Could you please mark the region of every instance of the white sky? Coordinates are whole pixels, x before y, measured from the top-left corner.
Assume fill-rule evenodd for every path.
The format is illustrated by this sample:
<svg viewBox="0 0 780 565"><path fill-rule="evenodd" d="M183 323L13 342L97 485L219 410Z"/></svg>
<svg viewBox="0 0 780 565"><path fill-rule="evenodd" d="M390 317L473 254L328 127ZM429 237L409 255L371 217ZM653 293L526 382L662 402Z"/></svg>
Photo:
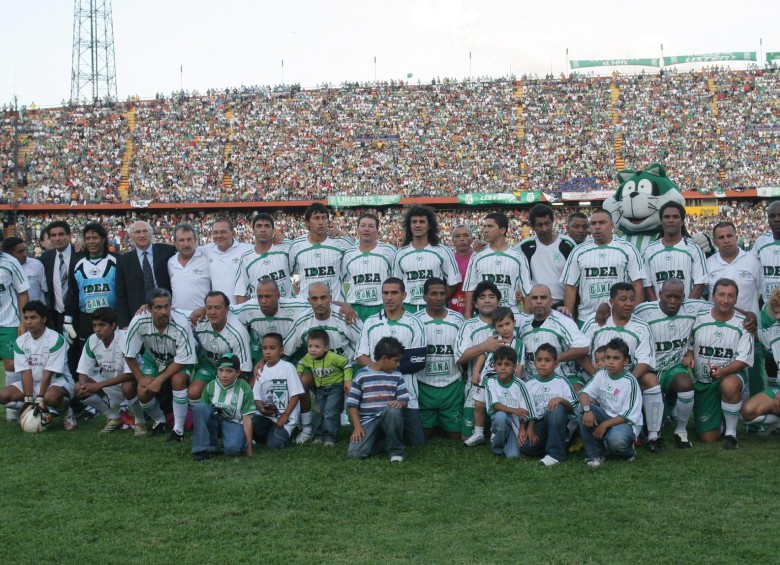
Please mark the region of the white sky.
<svg viewBox="0 0 780 565"><path fill-rule="evenodd" d="M780 51L780 3L775 0L645 1L596 0L527 2L520 0L396 0L381 2L366 0L112 0L118 92L120 100L132 94L147 98L179 89L181 64L185 90L282 83L281 62L284 58L284 82L313 86L322 82L373 81L376 55L378 80L404 79L412 72L415 80L429 81L433 77L468 77L471 51L473 76L502 76L510 74L564 72L566 47L571 59L659 57L662 42L666 56L732 51ZM20 104L56 105L69 97L74 4L73 0L0 0L0 104L11 101L15 92Z"/></svg>

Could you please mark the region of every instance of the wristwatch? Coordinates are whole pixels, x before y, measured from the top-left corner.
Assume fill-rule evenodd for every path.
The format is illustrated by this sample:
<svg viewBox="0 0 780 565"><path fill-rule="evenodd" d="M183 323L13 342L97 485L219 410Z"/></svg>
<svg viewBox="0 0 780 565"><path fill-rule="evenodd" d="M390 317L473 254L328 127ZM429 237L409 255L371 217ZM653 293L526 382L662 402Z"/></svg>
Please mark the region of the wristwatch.
<svg viewBox="0 0 780 565"><path fill-rule="evenodd" d="M591 409L590 405L586 405L588 406L583 406L582 409L583 412L590 412L591 410Z"/></svg>

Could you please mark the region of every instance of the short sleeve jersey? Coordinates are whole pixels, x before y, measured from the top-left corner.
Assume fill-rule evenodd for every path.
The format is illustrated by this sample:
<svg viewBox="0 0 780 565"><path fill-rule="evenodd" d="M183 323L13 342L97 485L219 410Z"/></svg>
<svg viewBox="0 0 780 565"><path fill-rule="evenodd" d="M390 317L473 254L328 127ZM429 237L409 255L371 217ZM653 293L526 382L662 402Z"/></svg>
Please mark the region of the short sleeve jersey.
<svg viewBox="0 0 780 565"><path fill-rule="evenodd" d="M211 290L211 279L209 263L208 259L200 248L195 250L194 254L185 265L180 264L178 252L168 260L167 267L171 282L172 298L172 304L175 309L184 311L188 316L192 311L203 306L205 297ZM233 298L229 294L228 298Z"/></svg>
<svg viewBox="0 0 780 565"><path fill-rule="evenodd" d="M715 283L722 278L728 278L734 280L739 288L739 292L736 306L743 310L753 312L756 316L760 316L758 299L763 287L762 265L756 256L743 250L739 250L736 258L730 263L725 262L718 253L707 259L708 275L708 285L711 296Z"/></svg>
<svg viewBox="0 0 780 565"><path fill-rule="evenodd" d="M207 384L201 396L201 402L213 407L221 417L228 421L241 424L244 416L257 413L254 401L252 389L247 382L238 377L231 386L223 387L217 378Z"/></svg>
<svg viewBox="0 0 780 565"><path fill-rule="evenodd" d="M642 405L642 397L639 385L635 377L629 372L623 372L620 376L614 377L610 376L606 369L600 369L581 391L579 395L586 394L593 400L597 402L610 418L621 416L632 426L635 435L637 436L643 424Z"/></svg>
<svg viewBox="0 0 780 565"><path fill-rule="evenodd" d="M309 305L301 302L290 302L279 300L278 309L274 315L265 315L255 298L238 306L231 306L231 311L248 329L252 339L259 343L267 333L278 333L284 337L288 334L296 320L312 310Z"/></svg>
<svg viewBox="0 0 780 565"><path fill-rule="evenodd" d="M344 285L347 289L346 302L350 304L371 305L377 305L382 304L382 283L392 275L396 250L394 246L378 241L376 246L371 251L361 252L358 246L354 246L345 253L342 264L342 273Z"/></svg>
<svg viewBox="0 0 780 565"><path fill-rule="evenodd" d="M131 374L126 362L123 347L126 340L126 332L120 329L116 329L111 343L107 346L94 334L90 335L87 339L78 364L77 373L99 380L106 380L115 378L121 375Z"/></svg>
<svg viewBox="0 0 780 565"><path fill-rule="evenodd" d="M221 331L214 330L211 322L207 320L198 323L194 331L195 336L200 346L198 357L198 363L216 369L220 357L227 353L233 353L240 359L240 371L247 373L252 372L252 363L250 351L249 335L246 328L237 317L229 314L225 325Z"/></svg>
<svg viewBox="0 0 780 565"><path fill-rule="evenodd" d="M16 339L14 349L14 366L17 373L26 370L31 370L33 382L37 384L42 381L44 371L49 371L56 375L71 378L66 365L68 348L62 336L53 330L46 328L41 337L35 339L29 331Z"/></svg>
<svg viewBox="0 0 780 565"><path fill-rule="evenodd" d="M637 248L620 238L613 238L609 244L599 245L592 241L587 241L576 247L569 257L560 280L567 285L577 286L580 299L578 318L583 322L594 314L600 304L608 302L611 288L615 283L622 282L632 283L633 281L642 280L642 263Z"/></svg>
<svg viewBox="0 0 780 565"><path fill-rule="evenodd" d="M659 301L643 303L635 309L634 316L648 323L651 331L656 361L656 369L662 371L681 364L682 360L688 349L688 345L695 318L702 309L711 308L711 304L705 301L693 299L685 301L676 315L668 315L661 310Z"/></svg>
<svg viewBox="0 0 780 565"><path fill-rule="evenodd" d="M355 243L349 238L344 237L334 238L327 237L322 243L313 244L308 240L308 235L304 235L293 240L289 249L289 259L291 272L298 273L300 282L299 296L308 296L308 289L310 285L319 282L326 284L330 291L334 300L339 301L343 300L342 282L342 260L344 255Z"/></svg>
<svg viewBox="0 0 780 565"><path fill-rule="evenodd" d="M327 320L318 320L310 308L307 313L296 320L284 340L284 355L291 358L306 342L306 338L311 331L316 328L324 329L328 333L330 341L330 349L340 355L345 355L349 360L354 360L356 356L356 350L362 328L362 324L358 320L348 325L343 316L333 310Z"/></svg>
<svg viewBox="0 0 780 565"><path fill-rule="evenodd" d="M125 349L125 356L130 357L136 357L142 350L155 361L158 371L163 371L173 362L185 365L194 365L197 360L195 350L195 341L189 320L181 314L172 310L169 322L164 331L159 331L154 325L151 313L147 312L137 315L132 319L128 328Z"/></svg>
<svg viewBox="0 0 780 565"><path fill-rule="evenodd" d="M736 360L744 362L749 366L753 366L754 354L754 344L752 335L743 328L745 316L735 311L733 317L727 322L718 321L713 318L711 309L706 309L698 314L693 326L691 340L689 347L693 352L694 360L694 377L697 382L704 383L712 383L711 372L713 368L725 366Z"/></svg>
<svg viewBox="0 0 780 565"><path fill-rule="evenodd" d="M780 287L780 240L775 240L771 234L764 234L757 239L752 251L759 260L762 268L762 276L761 295L765 304L769 303L769 298L773 290Z"/></svg>
<svg viewBox="0 0 780 565"><path fill-rule="evenodd" d="M22 271L21 266L15 258L7 253L0 253L0 327L18 327L21 321L21 312L19 311L17 295L28 290L29 285Z"/></svg>
<svg viewBox="0 0 780 565"><path fill-rule="evenodd" d="M481 343L494 334L494 326L489 322L482 321L478 315L464 322L460 329L455 345L455 357L456 361L461 358L467 349ZM469 371L473 366L474 358L468 364Z"/></svg>
<svg viewBox="0 0 780 565"><path fill-rule="evenodd" d="M700 247L688 238L683 238L679 243L669 246L665 246L660 239L651 242L645 250L643 255L644 263L644 287L653 287L658 296L664 281L670 278L676 278L682 281L685 287L684 295L689 297L693 285L706 284L707 280L706 260Z"/></svg>
<svg viewBox="0 0 780 565"><path fill-rule="evenodd" d="M555 348L559 355L573 348L589 347L590 343L588 338L583 334L572 319L553 309L541 325L537 325L532 316L523 317L519 326L520 335L524 344L525 356L524 379L529 379L535 374L534 355L539 346L543 344L550 344ZM556 373L564 377L575 376L577 372L576 361L559 363Z"/></svg>
<svg viewBox="0 0 780 565"><path fill-rule="evenodd" d="M473 292L479 283L485 281L494 283L501 293L500 305L517 307L516 293L520 291L524 296L531 292L531 277L528 262L525 255L517 249L508 249L504 251L495 251L488 247L472 255L464 279L463 290L467 292Z"/></svg>
<svg viewBox="0 0 780 565"><path fill-rule="evenodd" d="M238 296L244 296L251 300L256 294L256 289L259 283L265 280L273 280L277 283L281 298L288 298L292 296L291 273L289 262L289 253L290 243L283 243L278 245L274 244L267 252L258 254L254 248L249 249L240 257L237 269L234 294Z"/></svg>
<svg viewBox="0 0 780 565"><path fill-rule="evenodd" d="M388 319L384 310L371 316L364 322L357 349L356 356L365 355L372 359L374 349L379 340L385 337L395 337L406 348L417 348L426 346L425 335L425 329L420 319L406 311L397 321Z"/></svg>
<svg viewBox="0 0 780 565"><path fill-rule="evenodd" d="M496 376L492 376L487 379L485 384L486 390L486 405L489 415L495 414L495 405L500 404L512 408L526 409L529 413L528 420L536 420L537 416L533 400L525 384L520 379L513 376L509 383L504 383ZM510 424L515 434L519 435L520 418L514 414L509 414Z"/></svg>
<svg viewBox="0 0 780 565"><path fill-rule="evenodd" d="M403 402L409 402L409 395L407 391L404 376L399 372L395 371L391 373L374 370L370 366L362 368L355 373L346 403L347 408L354 407L358 409L360 421L364 425L380 416L390 402L396 401Z"/></svg>
<svg viewBox="0 0 780 565"><path fill-rule="evenodd" d="M418 380L427 385L441 388L460 380L461 372L455 353L455 344L457 340L459 331L465 322L464 317L457 312L448 309L446 315L443 319L432 318L425 309L414 314L424 325L427 345L426 368L425 372L417 375Z"/></svg>
<svg viewBox="0 0 780 565"><path fill-rule="evenodd" d="M653 342L650 327L646 322L634 315L625 326L618 326L611 315L603 326L599 326L593 316L583 327L583 332L590 340L590 348L592 359L595 351L600 347L605 345L615 338L620 338L628 345L631 358L629 371L639 364L647 364L652 369L656 367L656 360L652 346Z"/></svg>
<svg viewBox="0 0 780 565"><path fill-rule="evenodd" d="M540 418L546 414L548 410L548 403L554 398L564 398L573 408L579 404L571 385L566 378L556 375L550 378L544 379L540 378L537 373L525 383L533 401L536 415Z"/></svg>
<svg viewBox="0 0 780 565"><path fill-rule="evenodd" d="M426 281L433 277L441 278L449 286L453 286L462 281L452 250L442 245L429 245L418 250L410 244L398 250L394 261L393 274L404 281L407 294L406 303L420 306L424 305L423 294L423 288Z"/></svg>
<svg viewBox="0 0 780 565"><path fill-rule="evenodd" d="M273 404L279 413L284 413L293 397L304 394L304 389L294 365L282 359L272 367L267 365L263 367L262 371L255 383L253 390L255 400L259 400L265 404ZM290 414L284 428L290 435L297 425L300 413L300 403L298 403ZM267 416L261 413L261 416L276 422L279 415Z"/></svg>

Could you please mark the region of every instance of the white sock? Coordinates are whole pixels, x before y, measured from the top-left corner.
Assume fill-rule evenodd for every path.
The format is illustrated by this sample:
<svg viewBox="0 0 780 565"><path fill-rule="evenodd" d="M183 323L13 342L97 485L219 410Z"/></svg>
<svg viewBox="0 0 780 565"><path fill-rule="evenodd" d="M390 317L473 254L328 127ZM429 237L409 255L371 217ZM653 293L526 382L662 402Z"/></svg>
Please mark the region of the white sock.
<svg viewBox="0 0 780 565"><path fill-rule="evenodd" d="M140 401L137 395L127 401L129 411L134 418L136 425L140 425L145 423L145 419L143 409L141 405Z"/></svg>
<svg viewBox="0 0 780 565"><path fill-rule="evenodd" d="M687 424L693 409L694 391L688 391L686 392L681 392L677 394L676 410L677 412L677 425L675 431L676 435L687 437Z"/></svg>
<svg viewBox="0 0 780 565"><path fill-rule="evenodd" d="M4 405L7 411L8 410L13 410L18 411L22 409L24 405L24 401L12 401Z"/></svg>
<svg viewBox="0 0 780 565"><path fill-rule="evenodd" d="M164 414L162 411L156 398L152 398L150 402L146 403L140 402L140 405L143 411L151 417L155 423L165 423L166 419Z"/></svg>
<svg viewBox="0 0 780 565"><path fill-rule="evenodd" d="M173 400L174 430L175 431L180 434L184 433L185 420L189 406L187 390L173 390Z"/></svg>
<svg viewBox="0 0 780 565"><path fill-rule="evenodd" d="M758 417L746 423L749 424L764 425L771 429L776 429L780 428L780 417L776 416L772 414L767 414Z"/></svg>
<svg viewBox="0 0 780 565"><path fill-rule="evenodd" d="M97 394L94 394L83 401L85 404L94 408L109 419L119 419L119 413L108 405L106 401Z"/></svg>
<svg viewBox="0 0 780 565"><path fill-rule="evenodd" d="M724 416L726 427L725 435L736 437L737 433L737 427L739 419L742 402L731 404L721 401L721 408Z"/></svg>
<svg viewBox="0 0 780 565"><path fill-rule="evenodd" d="M662 393L660 385L656 385L642 392L643 400L643 408L645 412L645 416L648 433L648 440L652 441L658 439L663 419L663 410L664 410Z"/></svg>
<svg viewBox="0 0 780 565"><path fill-rule="evenodd" d="M480 427L481 426L474 426L474 431L472 435L484 436L484 426Z"/></svg>
<svg viewBox="0 0 780 565"><path fill-rule="evenodd" d="M302 430L306 430L310 432L312 428L312 416L311 411L300 414Z"/></svg>
<svg viewBox="0 0 780 565"><path fill-rule="evenodd" d="M6 371L5 380L5 385L8 386L21 381L21 372Z"/></svg>

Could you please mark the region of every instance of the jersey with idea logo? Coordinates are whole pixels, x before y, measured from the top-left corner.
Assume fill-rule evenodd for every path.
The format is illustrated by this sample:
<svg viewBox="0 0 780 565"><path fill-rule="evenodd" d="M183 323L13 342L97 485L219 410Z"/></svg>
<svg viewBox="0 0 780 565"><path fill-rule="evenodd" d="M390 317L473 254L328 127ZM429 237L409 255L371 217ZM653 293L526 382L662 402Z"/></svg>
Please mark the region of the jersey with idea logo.
<svg viewBox="0 0 780 565"><path fill-rule="evenodd" d="M453 286L462 281L452 250L444 246L428 244L423 248L417 249L410 245L401 248L396 255L393 270L394 275L404 281L407 295L405 303L423 306L424 283L431 278L441 278L449 286Z"/></svg>
<svg viewBox="0 0 780 565"><path fill-rule="evenodd" d="M704 383L712 383L712 369L725 366L736 360L745 362L748 366L752 366L754 357L754 344L752 335L743 328L744 316L736 311L730 320L726 322L717 321L712 316L711 309L706 309L698 314L693 326L691 340L688 348L693 351L694 361L694 377L697 382Z"/></svg>
<svg viewBox="0 0 780 565"><path fill-rule="evenodd" d="M455 355L455 344L457 340L459 331L465 322L465 318L456 311L448 309L445 318L441 319L431 317L425 309L414 314L424 325L427 345L426 366L425 372L418 375L418 380L427 385L442 388L461 379L461 371Z"/></svg>
<svg viewBox="0 0 780 565"><path fill-rule="evenodd" d="M175 311L171 311L169 322L163 331L158 330L153 323L152 315L148 312L136 315L131 321L127 331L127 337L125 345L125 356L130 357L136 357L142 350L155 360L159 372L164 371L170 364L174 362L184 365L192 365L196 364L195 341L189 319Z"/></svg>
<svg viewBox="0 0 780 565"><path fill-rule="evenodd" d="M531 277L528 262L525 255L519 251L511 248L504 251L495 251L488 247L472 256L464 278L463 289L467 292L473 292L479 283L485 281L494 283L501 293L500 304L506 306L517 306L516 295L518 291L525 296L531 291Z"/></svg>
<svg viewBox="0 0 780 565"><path fill-rule="evenodd" d="M234 294L238 296L244 296L250 299L255 297L258 284L265 280L274 280L277 284L281 298L288 298L292 296L291 275L289 263L289 243L277 245L273 245L267 252L259 254L253 248L247 251L240 257L237 269Z"/></svg>
<svg viewBox="0 0 780 565"><path fill-rule="evenodd" d="M383 304L381 292L383 282L392 275L396 250L394 246L379 242L372 250L364 252L360 251L359 247L354 247L345 253L342 264L343 268L343 281L347 289L346 302L350 304L373 305Z"/></svg>
<svg viewBox="0 0 780 565"><path fill-rule="evenodd" d="M771 234L763 234L756 241L752 251L759 260L762 270L762 278L761 293L764 303L768 304L770 295L774 289L780 287L780 240L775 240Z"/></svg>
<svg viewBox="0 0 780 565"><path fill-rule="evenodd" d="M76 283L76 289L78 293L78 307L81 312L90 313L101 307L116 308L116 258L110 254L102 258L92 259L85 257L79 260L74 268L73 277Z"/></svg>
<svg viewBox="0 0 780 565"><path fill-rule="evenodd" d="M0 327L15 327L19 326L21 319L21 314L18 307L18 293L29 290L29 285L17 260L9 254L5 253L0 253Z"/></svg>
<svg viewBox="0 0 780 565"><path fill-rule="evenodd" d="M221 356L227 353L233 353L240 359L240 371L249 373L252 369L252 363L250 353L249 335L244 325L234 315L229 315L226 323L221 331L214 330L210 321L206 320L199 323L196 327L194 333L200 345L199 364L206 364L215 370Z"/></svg>
<svg viewBox="0 0 780 565"><path fill-rule="evenodd" d="M692 328L697 315L703 310L713 306L704 300L689 299L684 302L676 315L668 315L661 310L659 301L643 303L635 309L634 316L647 322L651 331L656 361L656 370L665 370L680 364L687 351Z"/></svg>
<svg viewBox="0 0 780 565"><path fill-rule="evenodd" d="M670 246L665 246L660 239L652 242L643 253L645 269L643 287L653 287L656 293L659 294L663 283L670 278L676 278L682 281L684 285L684 296L689 296L693 285L705 284L707 280L706 260L700 247L687 238L683 238L680 242Z"/></svg>
<svg viewBox="0 0 780 565"><path fill-rule="evenodd" d="M300 280L299 295L305 298L308 294L308 289L313 283L325 283L330 290L334 301L343 301L342 280L342 259L347 250L354 245L353 241L347 237L332 238L328 237L322 243L312 244L308 238L308 234L294 239L289 248L289 254L290 268L293 273L297 272Z"/></svg>

